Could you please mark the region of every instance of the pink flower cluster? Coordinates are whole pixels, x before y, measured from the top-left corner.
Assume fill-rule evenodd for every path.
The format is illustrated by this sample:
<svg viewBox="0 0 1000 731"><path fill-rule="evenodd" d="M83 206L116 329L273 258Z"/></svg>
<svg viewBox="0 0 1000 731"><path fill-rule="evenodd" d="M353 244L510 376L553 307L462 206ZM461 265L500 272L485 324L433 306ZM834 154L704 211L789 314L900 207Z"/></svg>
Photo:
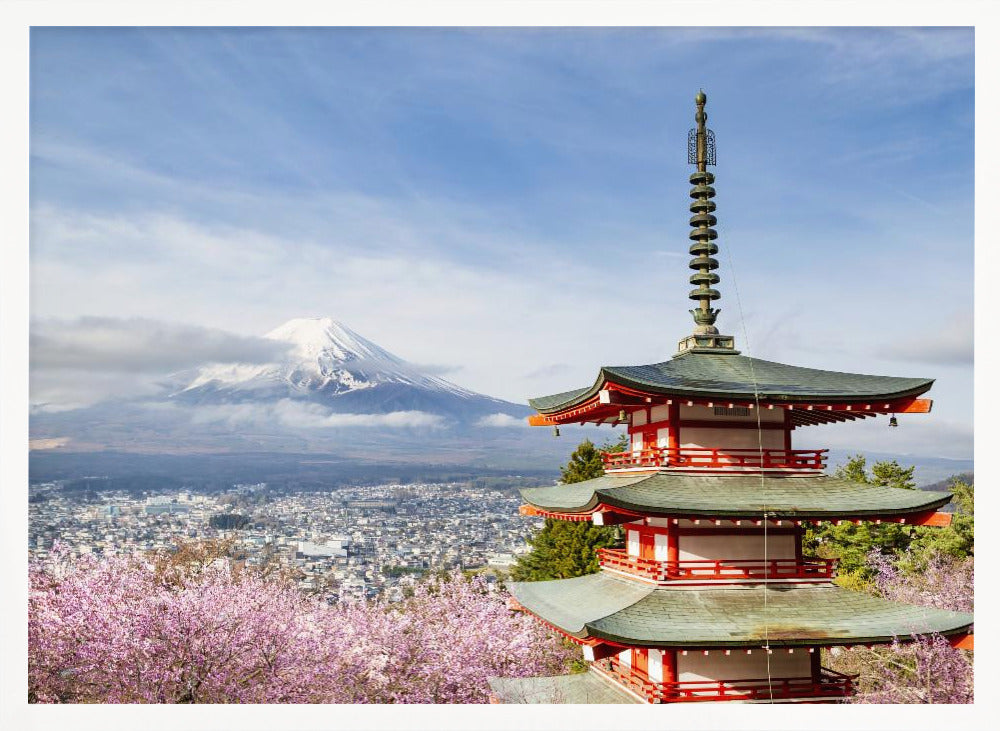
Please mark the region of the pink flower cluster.
<svg viewBox="0 0 1000 731"><path fill-rule="evenodd" d="M939 554L930 559L922 571L909 573L901 571L893 559L876 550L871 552L868 557L869 566L875 571L874 581L877 592L887 599L904 603L927 606L969 613L973 612L974 598L974 562L972 558L959 559Z"/></svg>
<svg viewBox="0 0 1000 731"><path fill-rule="evenodd" d="M886 651L851 650L852 654L865 653L860 660L862 688L854 700L858 703L972 703L974 698L972 653L953 648L947 639L939 635L917 636L913 641L901 642L898 637ZM972 613L974 601L974 571L972 558L959 559L938 555L929 561L923 571L910 573L902 572L891 558L874 551L869 556L869 564L875 571L875 587L878 593L889 600Z"/></svg>
<svg viewBox="0 0 1000 731"><path fill-rule="evenodd" d="M420 585L411 600L395 605L374 602L351 606L331 606L304 595L287 582L231 572L226 566L210 567L198 573L164 575L151 564L130 557L66 563L58 558L48 564L32 566L29 602L29 694L33 702L159 703L480 703L488 701L487 677L560 673L571 652L527 616L510 612L499 593L488 593L482 579L466 580L456 573L447 581Z"/></svg>

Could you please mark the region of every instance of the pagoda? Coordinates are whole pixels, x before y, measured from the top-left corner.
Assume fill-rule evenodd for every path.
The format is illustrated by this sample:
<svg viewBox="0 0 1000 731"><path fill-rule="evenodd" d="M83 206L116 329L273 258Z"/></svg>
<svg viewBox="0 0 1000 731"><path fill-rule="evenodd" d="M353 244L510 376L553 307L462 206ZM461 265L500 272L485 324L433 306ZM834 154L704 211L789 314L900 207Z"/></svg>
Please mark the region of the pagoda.
<svg viewBox="0 0 1000 731"><path fill-rule="evenodd" d="M938 512L951 494L868 485L825 474L826 449L793 449L792 436L811 426L891 415L929 413L932 379L863 375L792 366L740 355L733 337L716 329L719 274L714 190L715 138L706 126L705 93L696 94L696 126L688 135L688 159L697 169L691 176L690 260L694 327L670 360L648 365L603 367L591 386L533 399L531 425L555 428L570 424L615 424L628 427L629 449L604 455L605 476L578 483L522 490L522 514L622 527L625 547L599 550L600 571L571 579L508 584L513 608L525 611L582 647L589 671L560 677L491 679L496 702L598 703L749 702L831 702L851 696L854 678L821 667L821 648L882 645L924 633L942 633L957 647L971 648L973 615L892 602L835 585L836 561L802 556L804 529L824 521L947 525L951 516Z"/></svg>

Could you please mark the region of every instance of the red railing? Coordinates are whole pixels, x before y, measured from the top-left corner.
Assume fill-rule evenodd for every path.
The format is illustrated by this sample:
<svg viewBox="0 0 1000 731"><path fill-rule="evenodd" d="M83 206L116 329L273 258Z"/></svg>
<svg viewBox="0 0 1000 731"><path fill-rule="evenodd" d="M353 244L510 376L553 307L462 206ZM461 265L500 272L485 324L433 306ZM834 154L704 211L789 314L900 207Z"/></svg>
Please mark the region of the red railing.
<svg viewBox="0 0 1000 731"><path fill-rule="evenodd" d="M837 559L816 559L716 560L659 561L633 556L621 549L598 548L597 552L600 566L622 571L655 581L688 580L780 579L832 579L837 565Z"/></svg>
<svg viewBox="0 0 1000 731"><path fill-rule="evenodd" d="M781 470L822 470L825 466L827 449L816 450L677 448L656 447L647 449L622 452L603 452L602 457L605 470L644 467L659 467L716 470L734 470L746 471L770 469Z"/></svg>
<svg viewBox="0 0 1000 731"><path fill-rule="evenodd" d="M599 662L598 666L616 680L653 703L749 700L794 699L799 698L844 698L853 695L855 676L845 675L822 667L818 681L810 677L758 679L681 681L665 682L654 681L645 673L625 665L616 656Z"/></svg>

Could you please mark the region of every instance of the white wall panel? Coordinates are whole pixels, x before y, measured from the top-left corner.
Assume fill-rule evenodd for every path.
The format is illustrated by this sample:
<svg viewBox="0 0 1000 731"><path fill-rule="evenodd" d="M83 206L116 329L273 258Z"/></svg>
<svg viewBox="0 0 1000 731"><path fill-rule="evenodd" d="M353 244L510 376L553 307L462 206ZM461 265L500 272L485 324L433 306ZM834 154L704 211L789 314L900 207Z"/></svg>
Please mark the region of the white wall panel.
<svg viewBox="0 0 1000 731"><path fill-rule="evenodd" d="M665 421L669 419L669 413L670 405L660 405L658 406L654 406L651 410L652 418L652 422Z"/></svg>
<svg viewBox="0 0 1000 731"><path fill-rule="evenodd" d="M639 532L634 530L627 530L627 553L632 556L640 556L640 545Z"/></svg>
<svg viewBox="0 0 1000 731"><path fill-rule="evenodd" d="M768 678L768 655L763 649L755 649L750 656L743 650L733 649L728 657L722 651L710 651L707 656L700 651L690 651L686 656L678 652L677 663L678 681L764 679ZM770 678L806 678L811 677L810 655L806 649L797 649L791 654L784 649L775 649L770 656Z"/></svg>
<svg viewBox="0 0 1000 731"><path fill-rule="evenodd" d="M763 534L745 535L712 535L706 532L706 535L680 535L678 542L679 560L709 560L730 559L734 560L761 559L765 557L765 543ZM766 555L768 559L795 559L795 536L788 534L768 534Z"/></svg>
<svg viewBox="0 0 1000 731"><path fill-rule="evenodd" d="M659 561L668 561L668 538L667 534L657 533L654 536L654 560Z"/></svg>
<svg viewBox="0 0 1000 731"><path fill-rule="evenodd" d="M648 674L651 680L658 682L662 682L663 678L662 657L661 651L656 649L648 649Z"/></svg>
<svg viewBox="0 0 1000 731"><path fill-rule="evenodd" d="M772 429L761 430L760 439L756 429L729 428L719 429L696 427L682 428L679 434L680 447L696 448L694 447L726 449L759 449L762 441L764 449L784 449L784 430Z"/></svg>

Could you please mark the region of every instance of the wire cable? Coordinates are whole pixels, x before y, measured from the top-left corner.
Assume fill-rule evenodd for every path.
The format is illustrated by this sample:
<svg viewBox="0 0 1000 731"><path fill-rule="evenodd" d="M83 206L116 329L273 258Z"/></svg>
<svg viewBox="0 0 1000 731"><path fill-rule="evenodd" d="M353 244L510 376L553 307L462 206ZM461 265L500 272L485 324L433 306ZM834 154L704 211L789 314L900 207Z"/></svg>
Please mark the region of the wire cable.
<svg viewBox="0 0 1000 731"><path fill-rule="evenodd" d="M763 629L769 702L774 704L774 699L770 658L771 650L769 643L767 567L768 557L768 518L767 491L763 468L764 462L763 432L761 418L759 385L755 373L753 358L748 355L751 379L753 384L759 456L761 468L760 473L762 505L763 509L763 549L764 571L763 594ZM745 321L730 244L725 243L726 256L737 304L741 328L747 352L751 352L749 336Z"/></svg>

